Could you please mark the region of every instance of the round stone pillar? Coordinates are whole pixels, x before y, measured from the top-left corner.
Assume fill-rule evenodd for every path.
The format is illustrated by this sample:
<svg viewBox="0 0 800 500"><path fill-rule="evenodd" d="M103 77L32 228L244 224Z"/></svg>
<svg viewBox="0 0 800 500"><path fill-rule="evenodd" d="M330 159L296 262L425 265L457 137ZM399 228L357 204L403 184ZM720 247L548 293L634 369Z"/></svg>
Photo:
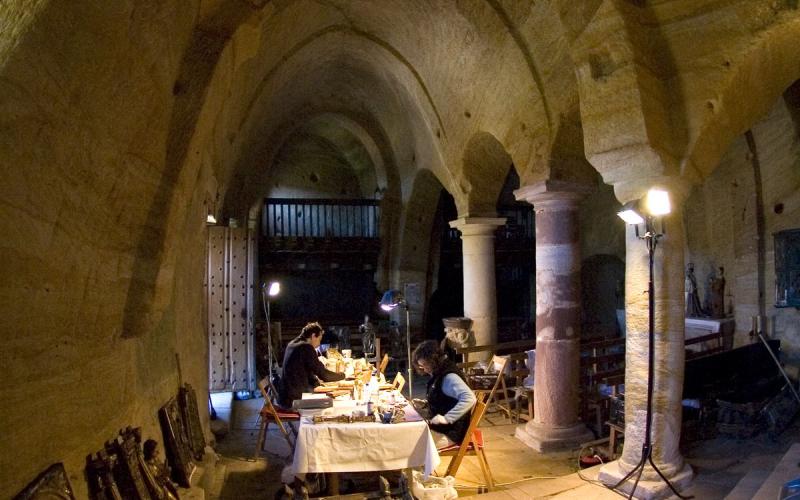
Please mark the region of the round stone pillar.
<svg viewBox="0 0 800 500"><path fill-rule="evenodd" d="M464 316L472 319L476 345L493 344L497 342L497 315L494 238L496 228L505 224L506 218L487 218L467 217L454 220L448 224L461 232L462 244L464 301Z"/></svg>
<svg viewBox="0 0 800 500"><path fill-rule="evenodd" d="M685 305L684 292L684 254L685 236L683 224L682 205L687 189L681 186L669 188L672 211L661 219L663 226L657 220L655 229L665 234L659 239L654 255L654 329L655 333L651 439L653 461L662 473L679 491L690 483L692 476L691 467L685 463L679 449L682 413L681 406L684 372ZM606 464L600 469L599 478L605 485L613 486L640 463L645 435L647 407L649 330L649 259L646 241L637 237L634 226L626 226L625 310L626 314L625 426L624 448L620 459ZM673 493L648 462L634 494L636 499L649 499L662 498ZM636 472L634 476L616 489L629 494L633 486Z"/></svg>
<svg viewBox="0 0 800 500"><path fill-rule="evenodd" d="M516 437L537 451L546 452L576 448L580 443L592 440L594 436L579 419L579 370L581 309L579 228L578 223L578 203L588 189L582 185L547 182L524 187L514 192L517 199L526 201L534 206L536 231L536 354L534 386L534 419L516 429Z"/></svg>

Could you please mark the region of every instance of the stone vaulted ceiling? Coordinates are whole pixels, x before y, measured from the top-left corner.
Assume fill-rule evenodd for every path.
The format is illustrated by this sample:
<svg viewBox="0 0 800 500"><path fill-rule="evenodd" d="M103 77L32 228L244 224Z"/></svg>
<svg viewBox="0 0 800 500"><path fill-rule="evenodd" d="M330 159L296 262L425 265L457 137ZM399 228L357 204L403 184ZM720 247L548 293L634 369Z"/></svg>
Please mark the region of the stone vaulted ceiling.
<svg viewBox="0 0 800 500"><path fill-rule="evenodd" d="M395 241L421 220L404 213L408 207L431 206L440 185L454 197L459 217L488 215L512 163L524 185L550 180L594 184L599 174L623 203L640 195L644 186L671 176L685 184L696 183L712 174L733 139L766 114L785 89L800 77L800 17L796 0L536 0L33 0L0 2L0 231L4 335L4 425L30 431L4 434L0 467L8 478L33 477L56 453L73 472L81 469L88 441L100 443L133 421L155 430L154 411L173 393L180 377L202 388L207 378L203 293L207 214L244 219L261 197L271 194L278 173L310 158L346 169L363 196L380 190L388 227L394 232L389 251L415 247L421 236ZM2 484L0 496L13 496L20 484ZM56 408L69 418L55 419L41 408ZM418 261L391 256L387 263Z"/></svg>

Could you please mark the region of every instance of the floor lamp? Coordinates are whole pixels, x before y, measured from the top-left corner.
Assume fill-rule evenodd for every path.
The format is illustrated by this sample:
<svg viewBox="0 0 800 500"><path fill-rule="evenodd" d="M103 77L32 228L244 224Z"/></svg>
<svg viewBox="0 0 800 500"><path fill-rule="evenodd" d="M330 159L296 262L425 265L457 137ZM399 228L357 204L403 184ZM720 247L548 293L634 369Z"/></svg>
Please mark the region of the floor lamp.
<svg viewBox="0 0 800 500"><path fill-rule="evenodd" d="M273 360L277 365L278 363L276 356L273 349L273 345L271 328L270 307L270 297L276 297L280 292L280 282L271 282L268 288L266 283L262 282L261 286L262 300L266 321L267 329L268 351L268 376L272 381L273 371Z"/></svg>
<svg viewBox="0 0 800 500"><path fill-rule="evenodd" d="M627 224L634 225L637 238L645 240L647 245L649 261L649 276L648 299L649 312L648 335L648 363L647 386L646 415L646 426L640 462L610 489L616 489L636 473L636 478L628 499L632 499L642 475L644 468L648 462L675 495L682 499L694 498L681 495L664 475L653 461L651 436L652 426L652 406L654 383L655 302L654 297L654 256L658 241L664 234L662 216L669 214L671 210L668 192L651 188L644 200L637 200L627 203L618 214ZM639 228L643 223L645 231L641 236ZM657 222L660 227L660 232L656 229Z"/></svg>
<svg viewBox="0 0 800 500"><path fill-rule="evenodd" d="M408 303L404 296L398 290L388 290L383 295L380 302L381 309L385 311L391 311L400 305L404 306L406 315L406 336L408 363L408 381L409 399L413 399L413 374L411 354L410 321L410 311Z"/></svg>

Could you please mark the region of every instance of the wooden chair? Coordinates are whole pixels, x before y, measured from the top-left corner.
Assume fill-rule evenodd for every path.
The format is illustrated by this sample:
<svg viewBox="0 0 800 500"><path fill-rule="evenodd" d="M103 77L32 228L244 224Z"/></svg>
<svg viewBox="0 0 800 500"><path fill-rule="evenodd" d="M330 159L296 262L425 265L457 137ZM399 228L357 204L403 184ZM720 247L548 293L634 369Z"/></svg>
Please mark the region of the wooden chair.
<svg viewBox="0 0 800 500"><path fill-rule="evenodd" d="M381 346L381 338L377 336L375 338L375 352L373 356L368 356L367 357L365 353L365 358L367 362L374 365L374 366L378 366L380 358Z"/></svg>
<svg viewBox="0 0 800 500"><path fill-rule="evenodd" d="M401 372L397 372L397 373L392 384L392 390L396 390L400 393L405 385L406 381Z"/></svg>
<svg viewBox="0 0 800 500"><path fill-rule="evenodd" d="M507 387L505 383L505 369L508 362L508 358L501 356L493 355L490 363L493 373L487 375L492 376L497 374L493 385L490 390L482 389L473 389L477 397L483 394L487 395L486 402L487 406L493 404L506 414L507 417L511 418L511 410L508 402L509 400ZM499 399L497 391L500 387L503 399Z"/></svg>
<svg viewBox="0 0 800 500"><path fill-rule="evenodd" d="M506 388L512 396L515 404L514 408L516 415L516 422L519 423L522 416L523 400L525 400L527 411L526 420L532 420L534 415L533 408L533 389L524 387L524 380L530 375L530 370L526 363L527 357L527 353L524 352L520 353L513 353L508 356L511 369L509 375L514 381L514 386Z"/></svg>
<svg viewBox="0 0 800 500"><path fill-rule="evenodd" d="M494 480L484 450L484 441L482 433L478 426L487 408L487 404L484 400L484 394L477 395L477 401L473 409L468 428L464 440L459 444L455 444L438 450L439 456L448 456L453 457L444 475L455 476L465 456L476 456L488 486L490 490L494 488Z"/></svg>
<svg viewBox="0 0 800 500"><path fill-rule="evenodd" d="M267 430L270 422L276 422L293 453L294 445L290 436L290 432L285 428L288 426L292 433L296 433L295 429L291 426L290 421L299 421L300 417L299 413L282 409L278 409L272 402L271 396L277 396L277 392L267 377L258 382L258 386L264 398L264 404L260 412L260 427L256 445L255 458L258 458L265 445Z"/></svg>
<svg viewBox="0 0 800 500"><path fill-rule="evenodd" d="M384 373L389 361L389 358L388 354L384 354L384 355L378 367L378 369L379 373L383 374Z"/></svg>

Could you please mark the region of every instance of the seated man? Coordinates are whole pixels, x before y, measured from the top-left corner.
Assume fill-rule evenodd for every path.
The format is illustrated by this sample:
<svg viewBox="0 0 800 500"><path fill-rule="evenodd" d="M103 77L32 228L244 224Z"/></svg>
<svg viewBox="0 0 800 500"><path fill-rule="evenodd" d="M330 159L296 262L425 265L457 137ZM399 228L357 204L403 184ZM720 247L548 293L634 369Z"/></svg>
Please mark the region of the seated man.
<svg viewBox="0 0 800 500"><path fill-rule="evenodd" d="M323 333L322 327L316 321L307 324L302 330L300 335L288 344L285 353L282 368L282 375L278 389L278 405L285 408L290 408L294 399L301 399L303 392L311 392L319 383L320 379L326 382L345 379L345 374L327 370L318 358L316 348L320 345Z"/></svg>
<svg viewBox="0 0 800 500"><path fill-rule="evenodd" d="M454 363L444 353L437 342L433 340L428 340L421 343L415 350L412 357L414 365L431 377L428 383L427 392L427 400L430 416L429 424L436 447L440 448L459 443L464 439L469 423L471 415L470 411L476 403L476 397L464 380L464 376Z"/></svg>
<svg viewBox="0 0 800 500"><path fill-rule="evenodd" d="M326 355L328 349L332 348L336 351L338 351L339 343L339 338L337 334L330 330L323 333L320 346L317 349L318 354L322 356Z"/></svg>

